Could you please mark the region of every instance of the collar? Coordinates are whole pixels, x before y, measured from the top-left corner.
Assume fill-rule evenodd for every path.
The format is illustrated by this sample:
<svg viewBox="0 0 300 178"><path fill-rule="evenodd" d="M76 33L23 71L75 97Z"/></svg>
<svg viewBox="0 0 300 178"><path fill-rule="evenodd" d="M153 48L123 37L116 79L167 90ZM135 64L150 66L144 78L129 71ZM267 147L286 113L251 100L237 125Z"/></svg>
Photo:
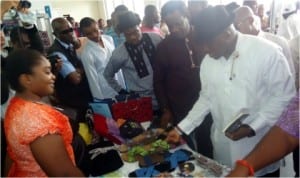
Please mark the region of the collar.
<svg viewBox="0 0 300 178"><path fill-rule="evenodd" d="M236 59L239 57L239 54L241 43L243 36L240 32L237 32L237 40L236 44L235 49L232 53L229 58Z"/></svg>
<svg viewBox="0 0 300 178"><path fill-rule="evenodd" d="M57 38L55 39L66 49L73 48L73 45L72 44L68 44L62 41Z"/></svg>

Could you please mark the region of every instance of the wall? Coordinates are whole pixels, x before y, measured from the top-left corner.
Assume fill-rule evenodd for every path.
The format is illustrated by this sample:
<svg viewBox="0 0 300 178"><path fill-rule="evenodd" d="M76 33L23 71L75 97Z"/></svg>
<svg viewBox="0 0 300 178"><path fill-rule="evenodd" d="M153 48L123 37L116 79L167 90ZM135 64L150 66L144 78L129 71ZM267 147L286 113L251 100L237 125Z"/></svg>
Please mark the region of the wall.
<svg viewBox="0 0 300 178"><path fill-rule="evenodd" d="M51 1L52 9L53 12L56 12L53 14L56 14L60 16L67 14L70 14L73 18L74 16L75 21L79 22L83 17L91 17L95 19L96 20L100 18L100 17L104 18L105 17L103 8L100 11L99 6L99 2L94 0L74 0L65 0L61 1Z"/></svg>

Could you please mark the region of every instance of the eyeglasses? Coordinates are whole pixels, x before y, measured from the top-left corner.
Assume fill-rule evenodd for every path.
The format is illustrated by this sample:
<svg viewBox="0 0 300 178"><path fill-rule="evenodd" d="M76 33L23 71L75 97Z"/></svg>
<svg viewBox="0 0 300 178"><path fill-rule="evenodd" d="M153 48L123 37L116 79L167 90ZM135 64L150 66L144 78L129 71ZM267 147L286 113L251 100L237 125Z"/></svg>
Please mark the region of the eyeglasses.
<svg viewBox="0 0 300 178"><path fill-rule="evenodd" d="M73 28L69 28L69 29L64 30L59 33L63 35L66 34L67 34L74 31L74 29Z"/></svg>

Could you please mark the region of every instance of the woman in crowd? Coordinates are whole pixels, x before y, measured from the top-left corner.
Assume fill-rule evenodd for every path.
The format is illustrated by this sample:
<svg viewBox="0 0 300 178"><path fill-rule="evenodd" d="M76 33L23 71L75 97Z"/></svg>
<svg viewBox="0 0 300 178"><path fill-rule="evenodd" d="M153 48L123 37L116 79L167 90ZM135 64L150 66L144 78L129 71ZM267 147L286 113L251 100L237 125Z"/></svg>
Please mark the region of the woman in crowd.
<svg viewBox="0 0 300 178"><path fill-rule="evenodd" d="M21 49L15 51L10 55L6 65L9 84L16 92L9 105L5 117L4 126L7 143L8 154L6 160L6 173L10 176L16 177L19 176L32 176L36 177L55 176L67 176L76 177L83 176L82 172L75 166L73 151L71 144L73 134L67 117L62 114L53 108L41 102L42 97L52 94L54 90L54 85L55 77L51 72L51 66L48 60L37 51L26 49Z"/></svg>

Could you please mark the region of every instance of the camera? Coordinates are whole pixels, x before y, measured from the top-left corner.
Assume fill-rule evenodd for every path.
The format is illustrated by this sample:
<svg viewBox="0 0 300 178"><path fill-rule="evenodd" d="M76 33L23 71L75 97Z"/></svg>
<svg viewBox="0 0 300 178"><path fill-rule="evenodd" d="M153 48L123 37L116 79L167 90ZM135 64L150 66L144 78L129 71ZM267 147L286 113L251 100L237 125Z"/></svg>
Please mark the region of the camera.
<svg viewBox="0 0 300 178"><path fill-rule="evenodd" d="M52 71L55 69L55 65L58 61L57 60L61 58L57 55L48 55L47 58L49 61L51 65Z"/></svg>

